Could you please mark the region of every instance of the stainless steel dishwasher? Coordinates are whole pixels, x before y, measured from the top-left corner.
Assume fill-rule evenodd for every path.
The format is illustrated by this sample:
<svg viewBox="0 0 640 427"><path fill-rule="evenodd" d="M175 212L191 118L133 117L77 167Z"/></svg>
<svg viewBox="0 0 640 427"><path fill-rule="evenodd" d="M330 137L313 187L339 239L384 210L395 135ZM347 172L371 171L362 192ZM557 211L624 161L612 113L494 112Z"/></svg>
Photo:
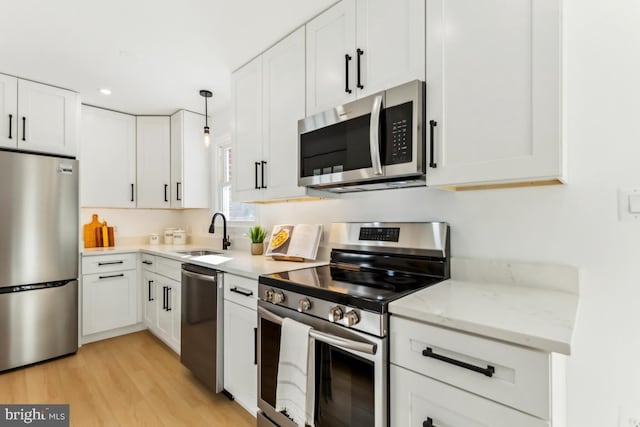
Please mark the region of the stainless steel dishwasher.
<svg viewBox="0 0 640 427"><path fill-rule="evenodd" d="M182 364L192 371L193 375L206 385L210 389L218 393L223 390L223 274L219 271L191 264L182 264L181 351L180 358Z"/></svg>

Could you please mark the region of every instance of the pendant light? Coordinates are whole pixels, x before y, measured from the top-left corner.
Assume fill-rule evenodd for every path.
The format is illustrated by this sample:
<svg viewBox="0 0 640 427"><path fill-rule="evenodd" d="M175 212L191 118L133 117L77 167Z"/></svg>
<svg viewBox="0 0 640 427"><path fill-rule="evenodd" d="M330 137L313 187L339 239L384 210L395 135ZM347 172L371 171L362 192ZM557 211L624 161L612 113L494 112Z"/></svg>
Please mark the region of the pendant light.
<svg viewBox="0 0 640 427"><path fill-rule="evenodd" d="M205 116L204 139L204 143L206 147L209 147L210 143L210 130L208 124L208 98L212 98L212 92L208 90L200 90L199 94L205 98Z"/></svg>

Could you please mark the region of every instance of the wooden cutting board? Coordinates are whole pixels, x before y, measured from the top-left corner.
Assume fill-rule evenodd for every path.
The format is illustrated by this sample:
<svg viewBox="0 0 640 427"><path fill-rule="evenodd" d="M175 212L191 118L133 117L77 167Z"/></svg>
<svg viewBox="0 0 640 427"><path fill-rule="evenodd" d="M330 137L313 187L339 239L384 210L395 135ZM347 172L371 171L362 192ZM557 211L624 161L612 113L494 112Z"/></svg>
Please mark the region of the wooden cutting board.
<svg viewBox="0 0 640 427"><path fill-rule="evenodd" d="M98 215L93 213L92 217L92 221L88 224L84 224L83 228L84 248L93 248L97 246L96 237L96 232L95 230L101 228L102 224L98 219Z"/></svg>

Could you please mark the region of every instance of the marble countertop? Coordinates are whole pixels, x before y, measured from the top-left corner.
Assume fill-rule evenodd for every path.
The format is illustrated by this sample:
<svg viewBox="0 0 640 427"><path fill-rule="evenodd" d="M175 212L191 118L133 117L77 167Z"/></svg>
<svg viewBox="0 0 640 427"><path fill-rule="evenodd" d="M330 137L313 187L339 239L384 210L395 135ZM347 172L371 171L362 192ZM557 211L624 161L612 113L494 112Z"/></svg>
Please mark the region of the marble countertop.
<svg viewBox="0 0 640 427"><path fill-rule="evenodd" d="M491 265L487 266L487 262L456 259L452 264L452 278L391 303L389 309L391 314L432 324L541 350L569 355L579 306L578 283L578 271L570 267L539 264L488 261ZM473 270L479 272L475 281ZM535 270L538 274L530 275Z"/></svg>
<svg viewBox="0 0 640 427"><path fill-rule="evenodd" d="M107 248L86 248L82 250L82 256L88 256L140 252L161 256L184 262L198 265L257 280L259 275L305 268L328 264L328 261L310 261L300 262L276 261L269 257L261 255L252 256L248 250L224 250L198 245L141 245L120 246ZM179 251L205 249L218 253L220 257L192 257L178 253ZM222 257L230 259L225 261Z"/></svg>

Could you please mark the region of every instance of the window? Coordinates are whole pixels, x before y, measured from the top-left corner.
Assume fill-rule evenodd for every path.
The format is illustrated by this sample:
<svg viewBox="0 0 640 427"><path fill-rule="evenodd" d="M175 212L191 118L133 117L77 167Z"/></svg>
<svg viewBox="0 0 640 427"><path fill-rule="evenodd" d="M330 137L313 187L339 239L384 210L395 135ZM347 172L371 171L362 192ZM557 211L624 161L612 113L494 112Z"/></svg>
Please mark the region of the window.
<svg viewBox="0 0 640 427"><path fill-rule="evenodd" d="M219 207L229 221L255 221L255 206L251 204L246 204L233 202L231 189L232 177L232 149L228 138L218 145L218 177L217 190Z"/></svg>

